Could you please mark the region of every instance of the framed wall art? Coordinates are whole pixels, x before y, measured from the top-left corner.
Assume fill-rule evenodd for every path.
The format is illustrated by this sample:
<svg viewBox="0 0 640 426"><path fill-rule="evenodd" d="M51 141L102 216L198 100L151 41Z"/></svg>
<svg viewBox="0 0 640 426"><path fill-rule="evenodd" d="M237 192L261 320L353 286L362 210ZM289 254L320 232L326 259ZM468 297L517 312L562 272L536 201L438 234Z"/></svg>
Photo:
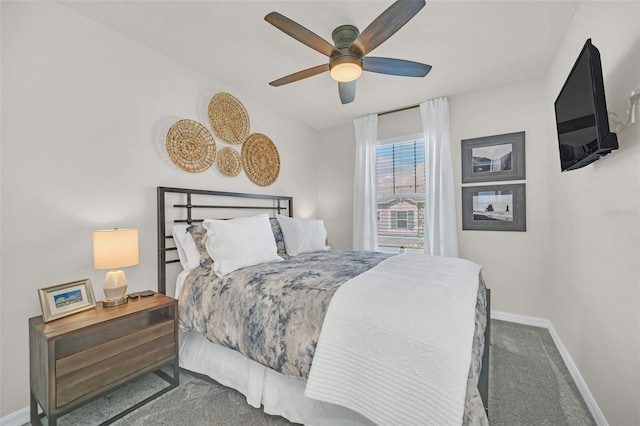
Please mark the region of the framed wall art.
<svg viewBox="0 0 640 426"><path fill-rule="evenodd" d="M525 184L510 184L504 185L472 186L462 187L462 218L463 230L510 231L526 231L526 213Z"/></svg>
<svg viewBox="0 0 640 426"><path fill-rule="evenodd" d="M462 140L461 154L462 158L462 183L471 183L510 180L525 180L525 131L507 134Z"/></svg>
<svg viewBox="0 0 640 426"><path fill-rule="evenodd" d="M41 289L38 290L42 309L42 313L44 322L48 322L78 312L95 307L96 303L91 281L89 279L85 279Z"/></svg>

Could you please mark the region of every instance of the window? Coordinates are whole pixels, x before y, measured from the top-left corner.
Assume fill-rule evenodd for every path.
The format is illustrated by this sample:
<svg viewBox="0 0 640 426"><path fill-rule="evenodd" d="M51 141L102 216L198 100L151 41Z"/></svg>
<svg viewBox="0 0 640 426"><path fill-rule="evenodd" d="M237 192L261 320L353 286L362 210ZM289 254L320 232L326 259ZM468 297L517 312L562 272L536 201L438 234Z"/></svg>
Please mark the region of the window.
<svg viewBox="0 0 640 426"><path fill-rule="evenodd" d="M414 230L414 223L415 211L410 211L405 210L403 211L391 211L391 227L394 229L403 229Z"/></svg>
<svg viewBox="0 0 640 426"><path fill-rule="evenodd" d="M424 245L424 222L425 176L425 149L423 139L419 138L380 142L377 148L376 181L377 187L377 234L379 247L397 248L401 247L422 249Z"/></svg>

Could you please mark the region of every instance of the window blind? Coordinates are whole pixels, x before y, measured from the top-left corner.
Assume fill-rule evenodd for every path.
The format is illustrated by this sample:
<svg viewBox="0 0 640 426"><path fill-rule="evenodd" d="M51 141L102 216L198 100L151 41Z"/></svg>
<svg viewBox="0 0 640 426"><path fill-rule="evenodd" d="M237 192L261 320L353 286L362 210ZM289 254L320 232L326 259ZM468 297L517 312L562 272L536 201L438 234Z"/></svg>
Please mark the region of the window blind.
<svg viewBox="0 0 640 426"><path fill-rule="evenodd" d="M397 247L424 248L424 224L425 174L425 146L423 140L418 139L378 145L377 150L376 179L377 193L377 223L378 245L384 247Z"/></svg>

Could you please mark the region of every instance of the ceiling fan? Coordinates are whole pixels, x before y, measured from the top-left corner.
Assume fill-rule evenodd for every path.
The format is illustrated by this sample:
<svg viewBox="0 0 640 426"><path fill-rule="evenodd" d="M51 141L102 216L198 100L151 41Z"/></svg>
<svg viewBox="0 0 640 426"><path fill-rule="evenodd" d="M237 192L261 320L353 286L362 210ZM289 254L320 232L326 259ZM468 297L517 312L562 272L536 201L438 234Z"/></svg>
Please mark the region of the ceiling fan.
<svg viewBox="0 0 640 426"><path fill-rule="evenodd" d="M329 71L332 78L338 82L339 93L342 104L353 102L355 98L356 79L365 71L398 76L425 77L433 67L421 63L399 59L366 56L400 29L425 6L425 0L398 0L374 20L361 34L356 26L350 25L342 25L333 30L332 36L335 46L299 24L275 11L267 14L264 19L277 28L304 44L329 57L328 63L297 72L268 83L275 87L287 84Z"/></svg>

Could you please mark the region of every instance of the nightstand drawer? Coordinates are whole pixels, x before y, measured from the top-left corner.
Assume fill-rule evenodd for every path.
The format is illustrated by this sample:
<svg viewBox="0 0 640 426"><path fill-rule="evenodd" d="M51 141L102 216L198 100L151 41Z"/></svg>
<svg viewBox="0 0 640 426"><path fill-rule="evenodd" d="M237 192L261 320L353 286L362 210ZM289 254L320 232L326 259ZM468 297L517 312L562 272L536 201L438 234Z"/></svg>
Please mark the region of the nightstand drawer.
<svg viewBox="0 0 640 426"><path fill-rule="evenodd" d="M57 361L56 366L57 393L56 398L58 408L80 397L100 389L109 384L145 369L161 364L175 355L174 322L168 321L139 331L74 354Z"/></svg>
<svg viewBox="0 0 640 426"><path fill-rule="evenodd" d="M145 330L158 324L170 322L174 321L176 314L174 306L165 306L165 307L145 312L132 316L124 317L102 324L99 332L92 328L88 328L72 333L65 337L57 340L55 359L59 360L69 356L117 339L128 336L134 331L140 331Z"/></svg>

